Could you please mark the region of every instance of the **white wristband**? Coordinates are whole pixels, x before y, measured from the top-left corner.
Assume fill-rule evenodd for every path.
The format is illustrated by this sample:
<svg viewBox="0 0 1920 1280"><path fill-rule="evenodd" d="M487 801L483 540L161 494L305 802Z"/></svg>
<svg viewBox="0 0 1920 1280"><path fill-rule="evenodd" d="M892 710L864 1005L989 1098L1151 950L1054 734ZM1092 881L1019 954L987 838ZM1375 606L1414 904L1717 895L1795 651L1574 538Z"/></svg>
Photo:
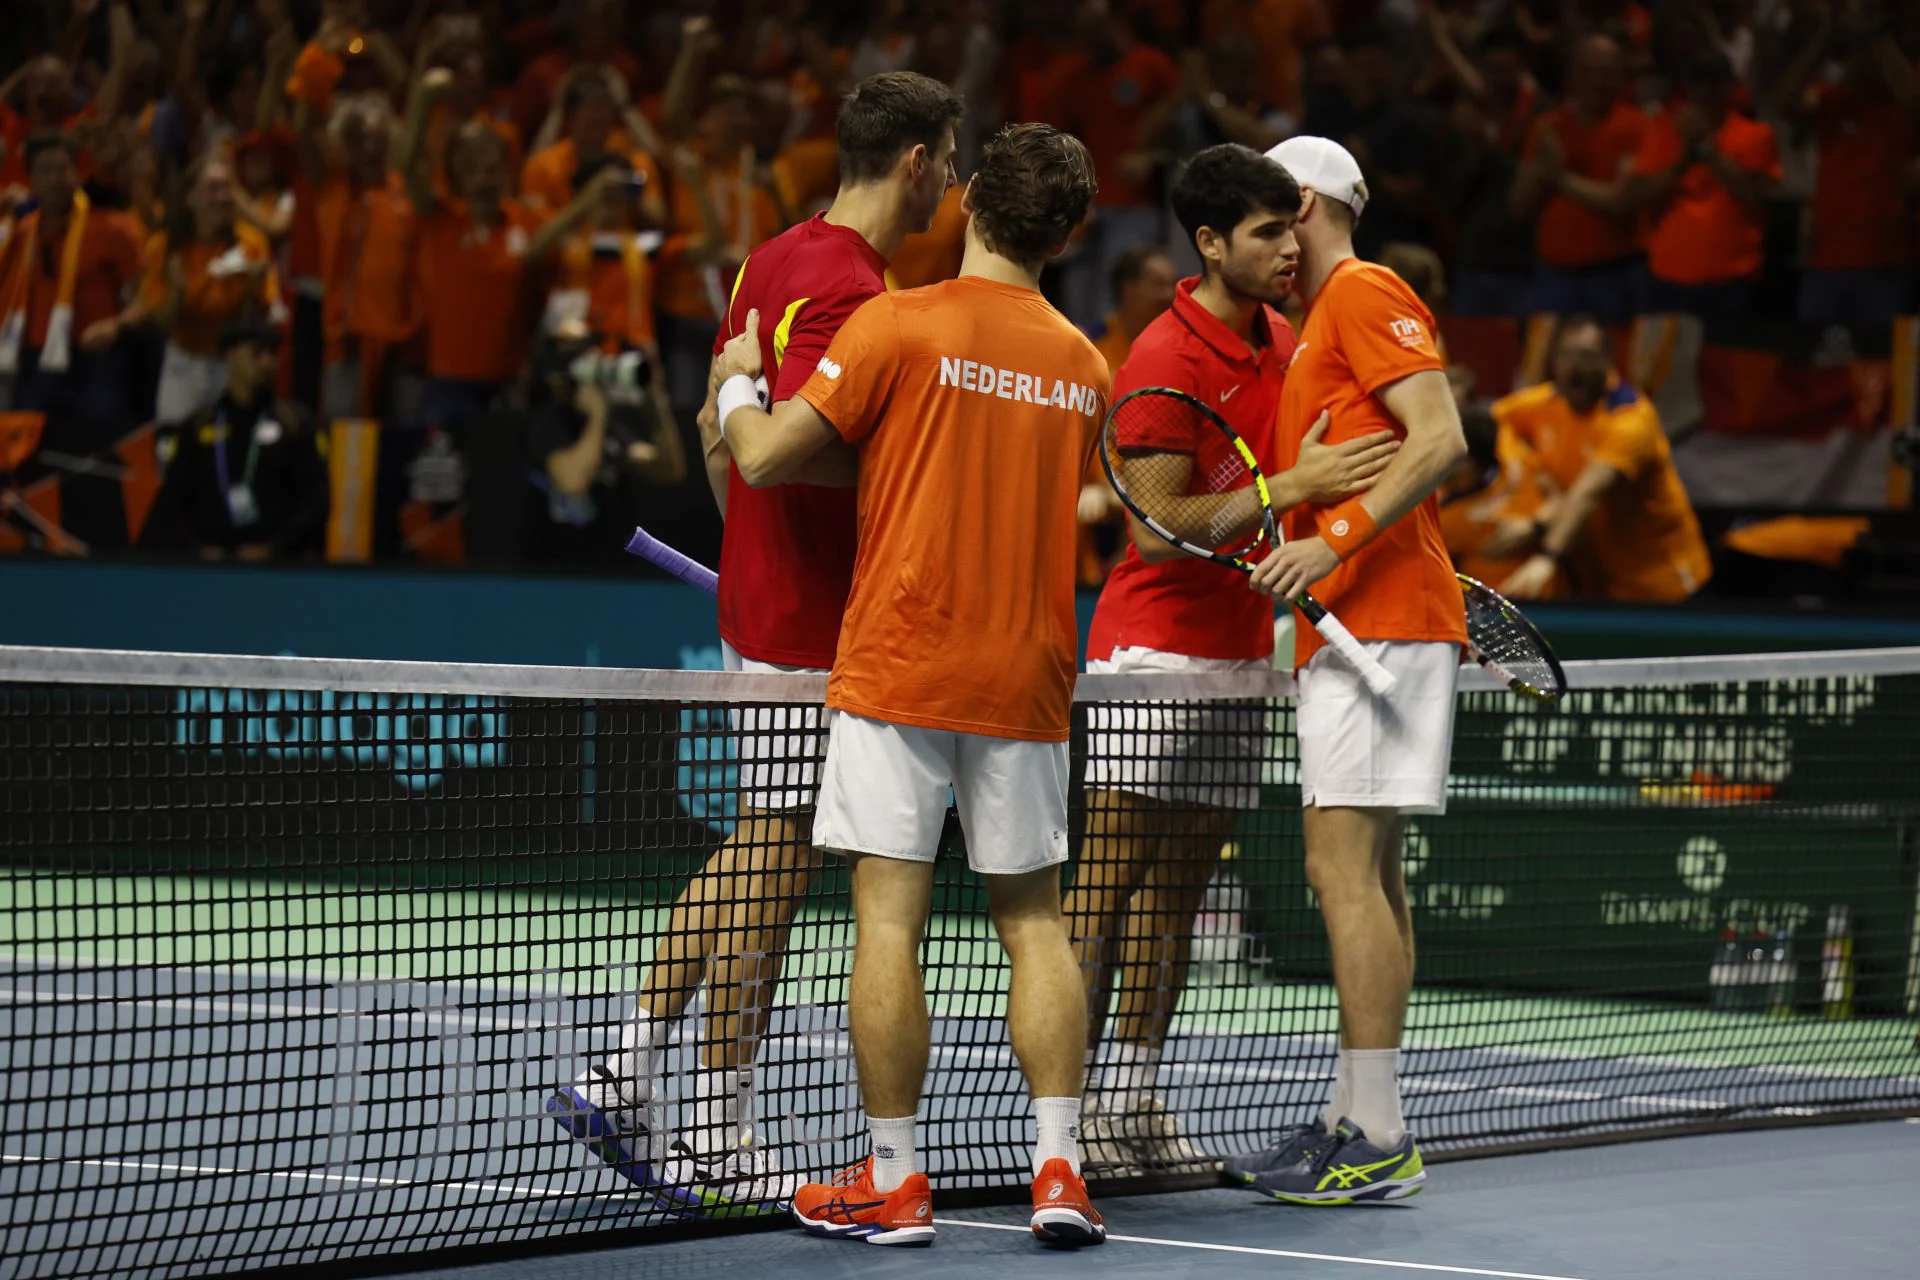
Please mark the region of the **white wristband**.
<svg viewBox="0 0 1920 1280"><path fill-rule="evenodd" d="M718 392L716 404L721 436L725 439L727 419L734 410L749 405L759 407L761 403L759 392L754 379L742 374L735 374L728 378L721 386Z"/></svg>

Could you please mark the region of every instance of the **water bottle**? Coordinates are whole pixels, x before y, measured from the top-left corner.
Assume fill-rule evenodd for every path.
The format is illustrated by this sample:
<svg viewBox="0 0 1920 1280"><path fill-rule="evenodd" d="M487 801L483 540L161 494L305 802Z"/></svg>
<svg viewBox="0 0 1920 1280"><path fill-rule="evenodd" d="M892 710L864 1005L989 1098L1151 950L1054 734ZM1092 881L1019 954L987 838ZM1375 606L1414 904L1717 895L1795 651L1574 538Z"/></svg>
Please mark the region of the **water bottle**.
<svg viewBox="0 0 1920 1280"><path fill-rule="evenodd" d="M1823 1016L1830 1019L1842 1019L1852 1017L1855 979L1854 970L1854 942L1849 908L1841 903L1830 907L1821 954L1821 1003Z"/></svg>
<svg viewBox="0 0 1920 1280"><path fill-rule="evenodd" d="M1230 841L1222 848L1221 861L1204 893L1200 909L1196 917L1192 961L1204 965L1231 966L1243 963L1245 940L1244 917L1247 894L1233 866L1238 854L1238 845Z"/></svg>
<svg viewBox="0 0 1920 1280"><path fill-rule="evenodd" d="M1720 932L1720 944L1713 949L1713 965L1707 966L1707 984L1709 1000L1715 1009L1729 1009L1740 1006L1740 935L1736 935L1731 924Z"/></svg>
<svg viewBox="0 0 1920 1280"><path fill-rule="evenodd" d="M1773 937L1769 962L1770 976L1768 1010L1776 1019L1790 1017L1793 1013L1797 975L1790 929L1783 927L1776 931Z"/></svg>

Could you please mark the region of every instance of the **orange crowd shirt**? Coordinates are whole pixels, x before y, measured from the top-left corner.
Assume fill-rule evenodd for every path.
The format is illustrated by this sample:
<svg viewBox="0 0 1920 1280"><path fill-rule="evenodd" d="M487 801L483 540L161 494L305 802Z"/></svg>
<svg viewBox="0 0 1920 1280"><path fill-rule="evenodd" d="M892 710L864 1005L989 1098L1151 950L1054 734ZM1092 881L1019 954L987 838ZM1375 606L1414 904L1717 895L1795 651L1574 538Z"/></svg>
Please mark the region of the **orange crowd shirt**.
<svg viewBox="0 0 1920 1280"><path fill-rule="evenodd" d="M1913 208L1902 198L1902 176L1920 150L1920 124L1892 100L1866 101L1842 86L1821 90L1814 119L1818 158L1807 266L1823 270L1898 268L1912 263L1914 256Z"/></svg>
<svg viewBox="0 0 1920 1280"><path fill-rule="evenodd" d="M141 247L127 221L108 210L90 210L82 236L74 281L72 339L75 344L91 325L117 316L141 275ZM61 262L68 223L50 235L44 227L39 230L34 261L26 263L25 315L26 325L22 346L35 351L44 346L53 311L59 299ZM24 250L31 227L41 219L39 210L22 218L0 251L0 305L6 305L5 291L10 288L20 267L18 256Z"/></svg>
<svg viewBox="0 0 1920 1280"><path fill-rule="evenodd" d="M1308 311L1280 401L1278 445L1282 469L1296 465L1304 436L1323 410L1332 416L1324 442L1335 444L1386 429L1404 440L1406 431L1378 399L1379 390L1414 373L1445 368L1434 346L1434 318L1408 285L1387 267L1351 258L1337 264ZM1441 532L1436 498L1431 494L1311 588L1311 593L1357 637L1367 640L1466 642L1464 603ZM1284 515L1286 537L1296 540L1317 535L1325 506L1303 504ZM1296 627L1296 666L1304 665L1324 643L1312 625Z"/></svg>
<svg viewBox="0 0 1920 1280"><path fill-rule="evenodd" d="M1103 206L1138 206L1152 203L1151 189L1124 180L1117 169L1122 156L1141 148L1140 126L1155 106L1180 88L1180 74L1174 62L1159 50L1141 42L1125 52L1112 67L1101 68L1081 54L1072 70L1056 83L1056 99L1045 117L1082 139L1092 157L1099 186L1096 203Z"/></svg>
<svg viewBox="0 0 1920 1280"><path fill-rule="evenodd" d="M1702 531L1675 466L1664 430L1652 404L1630 385L1614 378L1607 396L1589 415L1577 415L1551 382L1535 385L1496 401L1491 410L1500 428L1501 458L1565 492L1590 462L1603 463L1624 477L1604 495L1571 551L1569 572L1582 593L1616 600L1670 602L1686 599L1709 580L1712 564Z"/></svg>
<svg viewBox="0 0 1920 1280"><path fill-rule="evenodd" d="M179 251L185 271L186 284L180 312L168 337L172 343L195 355L218 356L222 330L252 300L276 313L283 304L271 246L263 233L246 224L235 224L233 241L227 245L195 241ZM150 310L163 306L170 289L168 262L174 253L164 232L151 236L146 247L142 300Z"/></svg>
<svg viewBox="0 0 1920 1280"><path fill-rule="evenodd" d="M1683 285L1702 285L1744 279L1758 274L1763 266L1763 214L1744 209L1707 165L1695 162L1684 171L1664 207L1656 211L1648 242L1648 262L1651 273L1659 279ZM1715 147L1742 169L1778 182L1783 174L1775 133L1768 125L1732 111L1713 137ZM1661 173L1680 161L1686 149L1669 111L1652 120L1645 131L1634 169L1641 174Z"/></svg>
<svg viewBox="0 0 1920 1280"><path fill-rule="evenodd" d="M859 540L853 584L828 689L828 705L881 721L1019 740L1058 742L1068 739L1077 642L1074 604L1076 515L1084 462L1105 412L1111 386L1105 363L1088 340L1034 290L969 276L921 289L880 295L863 304L839 331L800 394L860 451Z"/></svg>
<svg viewBox="0 0 1920 1280"><path fill-rule="evenodd" d="M1611 183L1620 179L1639 153L1649 120L1644 113L1625 103L1615 105L1605 119L1589 127L1571 107L1559 107L1542 115L1529 135L1525 154L1530 160L1539 153L1541 134L1552 129L1562 145L1567 173L1598 182ZM1575 268L1617 261L1640 251L1640 232L1633 218L1616 218L1594 210L1563 193L1556 193L1542 206L1536 225L1536 244L1540 260L1553 267Z"/></svg>
<svg viewBox="0 0 1920 1280"><path fill-rule="evenodd" d="M694 263L687 250L705 234L691 181L678 178L672 185L670 208L671 230L658 258L657 301L661 312L678 318L719 321L738 265L722 267ZM705 162L701 173L721 228L739 248L751 250L782 230L777 205L762 187L745 182L738 159L721 163Z"/></svg>
<svg viewBox="0 0 1920 1280"><path fill-rule="evenodd" d="M344 354L342 344L349 337L391 344L406 342L419 327L419 307L414 288L413 263L417 245L417 216L398 175L390 175L388 185L358 193L346 212L325 295L325 329L332 359Z"/></svg>
<svg viewBox="0 0 1920 1280"><path fill-rule="evenodd" d="M527 243L540 220L515 200L503 202L503 218L490 229L477 226L465 201L443 199L438 209L419 219L415 281L426 328L426 373L433 378L492 382L515 375L525 354L527 331L524 288Z"/></svg>
<svg viewBox="0 0 1920 1280"><path fill-rule="evenodd" d="M917 288L957 277L964 252L967 217L962 208L963 187L955 186L947 191L928 230L905 238L889 265L889 279L893 287L903 289Z"/></svg>
<svg viewBox="0 0 1920 1280"><path fill-rule="evenodd" d="M553 293L585 295L587 330L632 348L650 348L655 344L653 267L646 249L647 237L628 231L576 234L561 250Z"/></svg>
<svg viewBox="0 0 1920 1280"><path fill-rule="evenodd" d="M577 145L572 139L563 139L529 157L520 175L520 191L522 198L539 211L550 216L558 213L572 203L577 194L574 181L582 159ZM647 153L631 149L623 134L616 134L609 142L609 150L625 155L637 174L644 176L647 191L660 191L662 174L655 160Z"/></svg>

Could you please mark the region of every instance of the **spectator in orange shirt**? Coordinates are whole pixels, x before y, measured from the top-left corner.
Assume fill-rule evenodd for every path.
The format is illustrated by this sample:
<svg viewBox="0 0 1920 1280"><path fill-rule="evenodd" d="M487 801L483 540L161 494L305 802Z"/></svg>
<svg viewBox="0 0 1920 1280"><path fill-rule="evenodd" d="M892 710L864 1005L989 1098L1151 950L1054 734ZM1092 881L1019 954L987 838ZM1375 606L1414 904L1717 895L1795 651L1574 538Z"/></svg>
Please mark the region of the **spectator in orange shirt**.
<svg viewBox="0 0 1920 1280"><path fill-rule="evenodd" d="M1711 577L1710 556L1686 491L1673 465L1666 435L1652 403L1612 372L1608 333L1592 316L1572 316L1563 321L1554 346L1553 380L1509 395L1493 405L1503 461L1561 495L1530 524L1503 531L1487 543L1484 553L1498 559L1531 547L1532 555L1495 587L1512 596L1526 598L1542 595L1564 567L1578 594L1621 601L1678 602L1698 591Z"/></svg>
<svg viewBox="0 0 1920 1280"><path fill-rule="evenodd" d="M1732 110L1735 80L1725 58L1708 54L1692 66L1682 81L1680 101L1647 126L1627 190L1627 206L1652 213L1647 256L1651 281L1646 306L1651 312L1687 312L1711 323L1744 315L1763 264L1764 205L1781 180L1782 168L1775 135L1769 126Z"/></svg>
<svg viewBox="0 0 1920 1280"><path fill-rule="evenodd" d="M661 229L666 223L666 210L659 167L647 152L633 150L634 142L620 127L620 103L609 84L605 68L581 66L571 70L556 103L556 111L564 121L564 134L528 158L520 177L521 197L539 212L552 215L570 204L577 193L575 178L583 167L593 164L604 155L617 154L645 178L639 211L647 226Z"/></svg>
<svg viewBox="0 0 1920 1280"><path fill-rule="evenodd" d="M0 143L4 143L4 156L0 158L0 192L16 189L19 196L27 195L29 180L25 152L26 140L37 133L70 130L80 121L72 72L65 60L51 54L29 60L0 85ZM83 153L79 161L84 179L88 167Z"/></svg>
<svg viewBox="0 0 1920 1280"><path fill-rule="evenodd" d="M324 295L325 370L321 392L323 421L354 417L392 418L389 385L399 366L394 351L412 338L419 326L419 301L414 292L413 263L417 251L415 214L401 177L392 168L393 119L384 99L370 98L340 104L328 131L327 154L310 158L326 174L321 192L330 226Z"/></svg>
<svg viewBox="0 0 1920 1280"><path fill-rule="evenodd" d="M1115 262L1130 245L1163 242L1163 210L1156 185L1163 159L1152 152L1159 134L1179 104L1180 72L1168 55L1136 39L1130 18L1112 10L1106 0L1083 0L1076 18L1083 53L1059 82L1046 118L1083 140L1093 158L1100 186L1088 230L1070 261L1063 260L1060 284L1063 312L1083 329L1093 329L1111 304L1109 283Z"/></svg>
<svg viewBox="0 0 1920 1280"><path fill-rule="evenodd" d="M425 147L429 165L436 173L443 169L448 141L457 125L473 121L486 123L502 136L509 152L509 173L519 175L526 157L522 134L512 115L513 92L496 90L489 68L491 49L479 35L478 17L470 14L471 24L453 21L460 15L445 15L442 28L421 50L416 64L420 67L444 66L453 73L453 81L440 108L430 117Z"/></svg>
<svg viewBox="0 0 1920 1280"><path fill-rule="evenodd" d="M1499 560L1489 555L1486 548L1499 536L1503 522L1513 522L1530 533L1540 508L1540 494L1532 476L1517 465L1510 476L1498 456L1498 426L1485 407L1464 409L1461 420L1469 454L1458 463L1438 493L1441 533L1457 571L1490 585L1504 582L1524 561L1524 551Z"/></svg>
<svg viewBox="0 0 1920 1280"><path fill-rule="evenodd" d="M1133 340L1174 301L1178 273L1168 253L1158 245L1134 245L1120 254L1113 267L1110 284L1115 306L1106 318L1104 331L1094 344L1107 361L1110 371L1117 372L1128 356Z"/></svg>
<svg viewBox="0 0 1920 1280"><path fill-rule="evenodd" d="M95 444L94 428L107 433L127 422L127 372L118 343L122 329L139 317L131 304L140 269L140 248L124 221L106 210L94 211L78 180L77 147L67 134L41 134L28 140L24 157L37 207L16 224L0 253L0 370L14 381L13 409L48 414L51 440L58 440L67 427L84 423L87 443L71 451L85 453Z"/></svg>
<svg viewBox="0 0 1920 1280"><path fill-rule="evenodd" d="M1579 41L1569 54L1565 103L1543 114L1528 135L1524 161L1513 183L1509 199L1515 215L1533 221L1539 263L1533 282L1532 310L1546 314L1592 313L1609 325L1626 325L1638 311L1644 280L1644 258L1637 223L1627 199L1628 184L1649 123L1644 114L1621 99L1625 63L1620 48L1608 35L1594 34Z"/></svg>
<svg viewBox="0 0 1920 1280"><path fill-rule="evenodd" d="M261 232L238 221L238 191L231 163L218 151L202 155L179 185L180 197L169 202L167 228L151 238L146 248L141 308L167 336L156 400L156 418L166 424L183 422L217 401L225 386L228 369L221 355L220 338L229 321L251 307L260 310L275 325L286 319L270 243Z"/></svg>
<svg viewBox="0 0 1920 1280"><path fill-rule="evenodd" d="M1773 96L1777 109L1810 131L1817 147L1818 159L1806 268L1802 276L1798 310L1800 321L1812 324L1888 325L1905 306L1914 263L1915 217L1902 195L1903 170L1920 151L1920 83L1913 60L1884 26L1884 15L1857 3L1843 6L1842 29L1837 30L1833 8L1823 4L1811 10L1811 26ZM1837 54L1846 68L1839 84L1808 85L1815 70Z"/></svg>

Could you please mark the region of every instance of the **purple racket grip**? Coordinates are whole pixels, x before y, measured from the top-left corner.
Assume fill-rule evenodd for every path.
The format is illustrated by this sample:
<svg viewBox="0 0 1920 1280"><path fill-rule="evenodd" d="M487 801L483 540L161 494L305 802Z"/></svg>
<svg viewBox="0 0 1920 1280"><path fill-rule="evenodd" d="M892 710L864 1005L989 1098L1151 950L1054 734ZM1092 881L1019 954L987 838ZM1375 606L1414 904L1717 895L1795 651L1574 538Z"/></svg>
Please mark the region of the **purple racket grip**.
<svg viewBox="0 0 1920 1280"><path fill-rule="evenodd" d="M711 595L717 594L718 575L712 570L658 540L641 528L636 528L626 547L627 551L646 560L685 582L702 590Z"/></svg>

